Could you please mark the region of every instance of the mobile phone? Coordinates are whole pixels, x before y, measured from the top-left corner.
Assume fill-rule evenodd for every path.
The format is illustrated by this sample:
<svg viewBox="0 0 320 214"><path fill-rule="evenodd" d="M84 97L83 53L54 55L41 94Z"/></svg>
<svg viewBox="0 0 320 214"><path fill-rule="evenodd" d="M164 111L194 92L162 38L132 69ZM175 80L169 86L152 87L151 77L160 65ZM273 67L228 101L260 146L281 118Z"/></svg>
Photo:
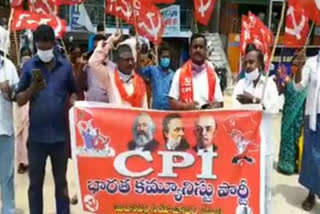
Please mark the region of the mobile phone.
<svg viewBox="0 0 320 214"><path fill-rule="evenodd" d="M42 73L40 69L32 69L32 74L34 79L37 80L42 80L43 78L43 77Z"/></svg>

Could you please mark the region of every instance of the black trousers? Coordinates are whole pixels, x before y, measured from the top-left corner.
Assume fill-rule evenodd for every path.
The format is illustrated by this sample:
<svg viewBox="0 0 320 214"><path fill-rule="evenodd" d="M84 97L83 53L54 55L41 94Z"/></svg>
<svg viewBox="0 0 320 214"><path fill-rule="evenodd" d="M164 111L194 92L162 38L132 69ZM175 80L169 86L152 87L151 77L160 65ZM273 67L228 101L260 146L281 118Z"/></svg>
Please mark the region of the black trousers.
<svg viewBox="0 0 320 214"><path fill-rule="evenodd" d="M67 163L68 162L67 153L65 147L65 142L61 142L52 144L33 142L29 141L28 144L29 173L30 185L28 190L29 204L30 214L43 214L43 186L44 182L45 174L46 163L47 157L50 157L55 186L56 212L56 214L70 214L70 207L69 202L67 180L66 181ZM49 204L52 201L48 201Z"/></svg>

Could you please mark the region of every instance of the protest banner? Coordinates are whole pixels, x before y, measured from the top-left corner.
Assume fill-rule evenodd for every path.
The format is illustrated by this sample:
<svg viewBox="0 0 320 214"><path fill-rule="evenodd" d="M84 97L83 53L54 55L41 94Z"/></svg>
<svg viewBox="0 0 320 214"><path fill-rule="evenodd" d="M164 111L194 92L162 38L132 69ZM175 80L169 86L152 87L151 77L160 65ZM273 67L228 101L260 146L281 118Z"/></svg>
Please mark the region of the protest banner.
<svg viewBox="0 0 320 214"><path fill-rule="evenodd" d="M161 9L161 13L163 18L163 22L165 27L163 36L166 37L174 36L179 34L180 32L180 5L171 5L171 6Z"/></svg>
<svg viewBox="0 0 320 214"><path fill-rule="evenodd" d="M262 115L261 111L235 110L230 110L179 112L171 112L131 109L114 108L107 105L83 102L77 102L75 107L70 110L70 122L73 156L75 161L78 178L79 202L84 211L92 213L104 214L125 213L131 214L138 213L157 213L212 214L249 213L262 214L263 198L264 176L260 166L264 164L263 153L264 147L261 143L260 130Z"/></svg>

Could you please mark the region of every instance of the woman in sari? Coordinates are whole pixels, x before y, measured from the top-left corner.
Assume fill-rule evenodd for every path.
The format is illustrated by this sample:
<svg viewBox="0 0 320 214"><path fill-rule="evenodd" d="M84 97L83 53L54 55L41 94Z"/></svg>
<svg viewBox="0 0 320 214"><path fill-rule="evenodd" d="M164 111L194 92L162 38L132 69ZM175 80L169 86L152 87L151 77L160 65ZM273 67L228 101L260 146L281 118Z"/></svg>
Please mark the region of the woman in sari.
<svg viewBox="0 0 320 214"><path fill-rule="evenodd" d="M280 84L279 90L284 92L285 101L283 109L283 113L281 131L281 138L279 158L278 167L278 171L284 174L289 175L293 174L298 171L298 144L300 136L301 136L304 119L304 109L306 97L306 91L299 92L295 91L291 74L289 77L283 69L278 76L280 76L279 84ZM296 70L297 66L296 59L295 55L292 61L291 73L294 74Z"/></svg>

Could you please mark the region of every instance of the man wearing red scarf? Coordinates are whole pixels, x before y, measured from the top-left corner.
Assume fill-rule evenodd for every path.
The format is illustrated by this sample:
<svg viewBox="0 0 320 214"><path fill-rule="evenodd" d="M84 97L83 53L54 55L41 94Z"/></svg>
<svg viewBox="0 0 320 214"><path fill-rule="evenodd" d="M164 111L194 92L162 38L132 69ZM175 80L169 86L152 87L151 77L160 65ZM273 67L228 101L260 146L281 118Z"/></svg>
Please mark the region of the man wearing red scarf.
<svg viewBox="0 0 320 214"><path fill-rule="evenodd" d="M115 64L109 60L109 53L115 43L119 40L120 36L112 36L106 41L100 41L89 61L89 65L92 69L97 79L108 93L109 103L114 104L117 106L122 106L142 108L146 108L149 106L147 105L146 88L143 79L134 72L135 63L130 46L126 45L120 45L117 49L116 60L116 64Z"/></svg>
<svg viewBox="0 0 320 214"><path fill-rule="evenodd" d="M190 51L189 49L190 58L176 73L173 79L169 94L170 100L170 105L172 110L185 110L208 109L223 107L223 97L218 78L211 63L207 59L207 41L205 36L201 34L195 34L191 36L190 44Z"/></svg>

